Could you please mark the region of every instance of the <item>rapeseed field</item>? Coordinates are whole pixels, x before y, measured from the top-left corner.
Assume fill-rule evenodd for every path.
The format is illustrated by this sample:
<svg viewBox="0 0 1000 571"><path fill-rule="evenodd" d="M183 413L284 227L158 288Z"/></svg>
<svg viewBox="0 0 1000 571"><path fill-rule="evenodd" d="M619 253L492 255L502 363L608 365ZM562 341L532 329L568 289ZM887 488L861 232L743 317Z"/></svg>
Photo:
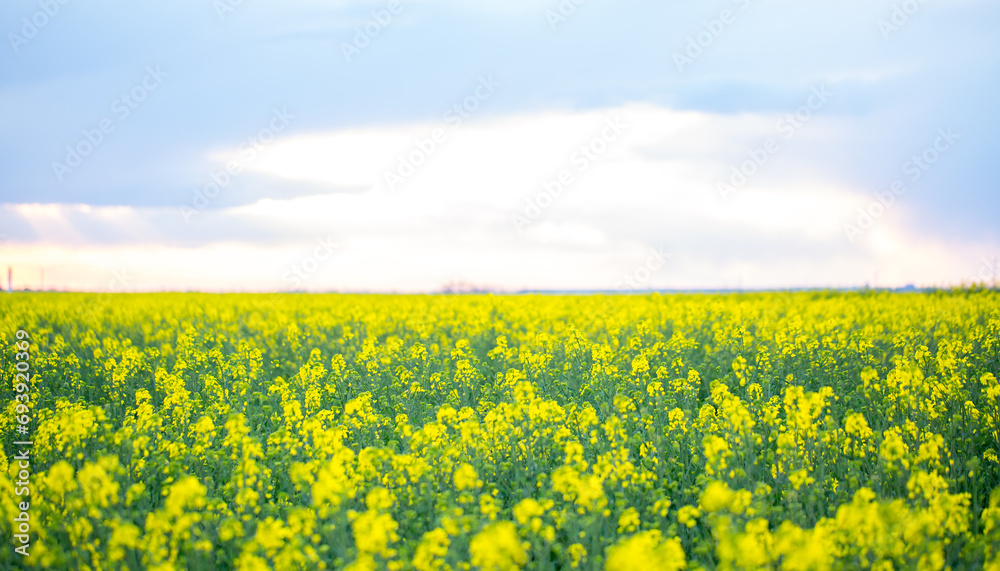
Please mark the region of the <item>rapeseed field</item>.
<svg viewBox="0 0 1000 571"><path fill-rule="evenodd" d="M535 296L216 295L190 294L12 294L0 296L2 375L0 526L8 545L0 553L0 567L65 569L270 569L431 570L604 569L615 571L702 569L1000 569L1000 294L984 289L913 294L812 292L715 295Z"/></svg>

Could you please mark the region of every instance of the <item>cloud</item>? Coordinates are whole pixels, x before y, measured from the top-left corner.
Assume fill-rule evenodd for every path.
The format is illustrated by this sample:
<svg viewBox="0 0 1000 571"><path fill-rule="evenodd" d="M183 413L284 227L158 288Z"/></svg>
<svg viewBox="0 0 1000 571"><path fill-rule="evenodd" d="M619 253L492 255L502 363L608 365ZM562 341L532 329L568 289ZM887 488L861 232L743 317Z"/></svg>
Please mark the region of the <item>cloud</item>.
<svg viewBox="0 0 1000 571"><path fill-rule="evenodd" d="M0 244L0 255L13 262L20 276L46 266L46 282L56 287L106 290L123 270L132 289L432 291L454 280L503 289L610 289L629 276L642 276L652 252L671 252L671 257L641 282L648 288L851 286L876 280L877 285L942 284L973 280L979 260L997 245L931 235L914 226L912 210L904 195L852 244L844 230L874 198L870 190L830 181L794 151L798 144L820 149L841 139L844 125L818 114L788 139L731 195L720 193L720 184L765 138L774 137L782 114L722 114L676 110L647 103L584 111L550 111L501 117L472 115L460 125L446 120L283 135L240 176L274 185L303 185L316 191L209 208L187 221L178 208L39 204L7 205L0 208L0 223L10 239ZM317 251L317 240L336 240L335 253ZM223 165L228 157L222 152L211 159ZM387 172L403 181L391 187Z"/></svg>

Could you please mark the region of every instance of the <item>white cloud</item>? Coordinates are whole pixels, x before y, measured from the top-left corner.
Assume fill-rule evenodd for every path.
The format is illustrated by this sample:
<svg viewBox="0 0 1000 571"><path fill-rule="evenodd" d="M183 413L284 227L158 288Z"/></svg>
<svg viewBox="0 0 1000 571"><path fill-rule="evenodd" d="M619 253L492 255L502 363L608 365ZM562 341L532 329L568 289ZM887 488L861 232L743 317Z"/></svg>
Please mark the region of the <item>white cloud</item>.
<svg viewBox="0 0 1000 571"><path fill-rule="evenodd" d="M549 112L467 122L458 128L447 124L406 124L291 136L276 140L250 168L270 177L336 186L370 185L369 192L311 196L205 211L189 225L174 210L51 205L6 206L0 212L7 227L30 228L37 239L0 243L0 253L15 266L15 281L46 267L46 282L53 287L106 290L122 272L130 278L124 289L269 290L273 289L429 291L455 280L512 290L523 288L609 289L642 266L653 247L669 250L673 256L642 285L654 288L853 286L877 280L878 285L936 285L974 279L978 261L996 245L956 243L911 231L905 204L896 204L855 244L849 243L843 227L872 197L864 189L844 188L806 172L791 179L776 175L784 170L797 172L793 154L776 153L750 182L724 202L716 186L742 152L732 141L754 142L771 135L777 116L680 112L650 105L629 106L581 112ZM448 133L426 162L393 193L386 188L383 175L437 129ZM520 233L512 220L563 171L571 182ZM843 134L819 116L804 127L814 141ZM317 252L316 240L330 237L338 242L336 253ZM88 236L96 227L115 229L115 238ZM295 267L308 269L303 279L289 279ZM579 152L589 145L593 160Z"/></svg>

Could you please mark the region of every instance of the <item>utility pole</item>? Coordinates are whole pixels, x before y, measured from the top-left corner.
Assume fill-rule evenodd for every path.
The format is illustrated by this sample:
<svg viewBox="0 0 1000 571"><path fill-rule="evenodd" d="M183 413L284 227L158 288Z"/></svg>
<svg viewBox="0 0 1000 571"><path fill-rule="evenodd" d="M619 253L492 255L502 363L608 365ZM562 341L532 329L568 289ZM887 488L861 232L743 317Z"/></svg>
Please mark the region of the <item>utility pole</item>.
<svg viewBox="0 0 1000 571"><path fill-rule="evenodd" d="M7 292L10 293L12 292L12 267L8 265L8 279Z"/></svg>

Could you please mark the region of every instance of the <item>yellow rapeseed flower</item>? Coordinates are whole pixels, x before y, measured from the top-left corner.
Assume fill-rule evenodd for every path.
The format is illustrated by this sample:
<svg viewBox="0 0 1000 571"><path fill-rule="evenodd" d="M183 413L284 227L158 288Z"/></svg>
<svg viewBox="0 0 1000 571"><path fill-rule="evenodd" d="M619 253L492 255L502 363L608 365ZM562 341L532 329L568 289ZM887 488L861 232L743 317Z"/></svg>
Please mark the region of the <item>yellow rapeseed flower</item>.
<svg viewBox="0 0 1000 571"><path fill-rule="evenodd" d="M471 540L469 549L471 558L471 564L485 571L515 571L522 568L527 562L528 556L525 547L521 542L514 523L509 521L500 521L487 526Z"/></svg>

